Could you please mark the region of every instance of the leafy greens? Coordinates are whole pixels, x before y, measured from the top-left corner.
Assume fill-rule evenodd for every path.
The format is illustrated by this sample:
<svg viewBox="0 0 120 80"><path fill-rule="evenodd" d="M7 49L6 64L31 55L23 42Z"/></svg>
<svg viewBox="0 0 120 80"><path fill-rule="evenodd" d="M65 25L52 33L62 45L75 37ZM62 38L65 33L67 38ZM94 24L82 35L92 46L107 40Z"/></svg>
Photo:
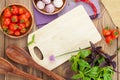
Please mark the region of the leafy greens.
<svg viewBox="0 0 120 80"><path fill-rule="evenodd" d="M111 56L103 52L102 53L101 47L95 47L95 45L94 44L90 42L91 46L91 48L89 49L80 49L77 55L73 55L70 59L69 61L72 63L71 67L72 69L76 74L72 76L72 79L77 80L112 80L112 77L116 67L116 63L117 62L113 61L113 58L117 55L115 54Z"/></svg>

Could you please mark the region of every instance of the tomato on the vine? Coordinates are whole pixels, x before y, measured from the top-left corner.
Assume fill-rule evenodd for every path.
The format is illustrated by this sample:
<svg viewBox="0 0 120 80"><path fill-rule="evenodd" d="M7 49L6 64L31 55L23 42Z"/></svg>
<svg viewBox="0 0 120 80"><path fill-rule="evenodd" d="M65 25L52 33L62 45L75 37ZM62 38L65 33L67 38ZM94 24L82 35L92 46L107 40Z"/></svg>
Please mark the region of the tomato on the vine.
<svg viewBox="0 0 120 80"><path fill-rule="evenodd" d="M107 27L102 30L103 36L107 36L111 35L111 30Z"/></svg>
<svg viewBox="0 0 120 80"><path fill-rule="evenodd" d="M112 36L107 36L105 39L106 43L108 44L112 44L113 41Z"/></svg>
<svg viewBox="0 0 120 80"><path fill-rule="evenodd" d="M118 38L120 33L119 30L115 29L114 31L113 29L111 34L113 39L114 39Z"/></svg>

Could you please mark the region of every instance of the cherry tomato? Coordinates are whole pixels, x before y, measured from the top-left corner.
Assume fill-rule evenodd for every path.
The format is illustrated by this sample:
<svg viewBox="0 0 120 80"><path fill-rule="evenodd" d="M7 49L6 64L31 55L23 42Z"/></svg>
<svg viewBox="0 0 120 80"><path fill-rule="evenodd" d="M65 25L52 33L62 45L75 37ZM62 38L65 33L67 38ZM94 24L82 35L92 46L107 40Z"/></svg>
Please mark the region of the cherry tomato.
<svg viewBox="0 0 120 80"><path fill-rule="evenodd" d="M9 18L4 18L4 25L8 26L10 23L11 22Z"/></svg>
<svg viewBox="0 0 120 80"><path fill-rule="evenodd" d="M120 33L119 30L115 29L114 31L113 29L111 34L113 39L114 39L118 38Z"/></svg>
<svg viewBox="0 0 120 80"><path fill-rule="evenodd" d="M25 13L25 14L27 18L30 18L31 15L30 14L27 10Z"/></svg>
<svg viewBox="0 0 120 80"><path fill-rule="evenodd" d="M14 22L18 22L18 16L17 15L13 15L11 18L11 21Z"/></svg>
<svg viewBox="0 0 120 80"><path fill-rule="evenodd" d="M24 28L19 31L24 34L27 30L25 29L27 28Z"/></svg>
<svg viewBox="0 0 120 80"><path fill-rule="evenodd" d="M14 5L11 7L11 10L12 14L16 14L14 15L18 14L18 7Z"/></svg>
<svg viewBox="0 0 120 80"><path fill-rule="evenodd" d="M19 16L20 23L24 23L28 21L28 19L25 14L23 14Z"/></svg>
<svg viewBox="0 0 120 80"><path fill-rule="evenodd" d="M106 27L107 28L105 28L102 30L103 36L107 36L111 35L111 30Z"/></svg>
<svg viewBox="0 0 120 80"><path fill-rule="evenodd" d="M113 41L112 36L108 36L104 38L106 39L105 40L107 44L112 44Z"/></svg>
<svg viewBox="0 0 120 80"><path fill-rule="evenodd" d="M14 33L14 31L12 30L8 30L7 33L11 35L15 34Z"/></svg>
<svg viewBox="0 0 120 80"><path fill-rule="evenodd" d="M21 30L24 28L25 28L25 24L23 23L19 23L18 26L19 26L18 29Z"/></svg>
<svg viewBox="0 0 120 80"><path fill-rule="evenodd" d="M6 8L4 11L3 15L5 16L3 17L11 17L12 14L11 13L9 8Z"/></svg>
<svg viewBox="0 0 120 80"><path fill-rule="evenodd" d="M14 35L19 36L20 34L20 30L19 32L18 30L14 32Z"/></svg>
<svg viewBox="0 0 120 80"><path fill-rule="evenodd" d="M25 8L19 7L18 10L19 13L17 14L23 14L25 12L24 9Z"/></svg>
<svg viewBox="0 0 120 80"><path fill-rule="evenodd" d="M29 20L25 23L26 27L25 25L26 28L30 27L30 21Z"/></svg>
<svg viewBox="0 0 120 80"><path fill-rule="evenodd" d="M9 29L13 31L17 30L18 29L18 25L14 23L12 23L9 25Z"/></svg>
<svg viewBox="0 0 120 80"><path fill-rule="evenodd" d="M6 31L8 30L8 26L4 25L2 27L3 31L7 32Z"/></svg>

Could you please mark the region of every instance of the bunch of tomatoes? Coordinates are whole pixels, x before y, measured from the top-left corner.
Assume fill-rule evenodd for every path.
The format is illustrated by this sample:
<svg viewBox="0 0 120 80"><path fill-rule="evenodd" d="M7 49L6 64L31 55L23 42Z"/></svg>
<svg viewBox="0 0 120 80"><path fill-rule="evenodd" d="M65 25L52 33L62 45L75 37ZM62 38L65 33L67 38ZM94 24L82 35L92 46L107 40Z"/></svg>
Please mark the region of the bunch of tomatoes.
<svg viewBox="0 0 120 80"><path fill-rule="evenodd" d="M5 9L2 14L2 27L3 31L4 31L8 34L10 35L19 36L26 33L30 26L31 22L31 20L30 22L31 18L30 20L31 16L28 10L25 8L21 6L17 5L12 5L6 8Z"/></svg>
<svg viewBox="0 0 120 80"><path fill-rule="evenodd" d="M119 37L120 33L118 29L110 29L109 27L105 27L105 29L104 27L102 31L104 38L105 36L105 40L107 44L112 44L113 40L117 39Z"/></svg>

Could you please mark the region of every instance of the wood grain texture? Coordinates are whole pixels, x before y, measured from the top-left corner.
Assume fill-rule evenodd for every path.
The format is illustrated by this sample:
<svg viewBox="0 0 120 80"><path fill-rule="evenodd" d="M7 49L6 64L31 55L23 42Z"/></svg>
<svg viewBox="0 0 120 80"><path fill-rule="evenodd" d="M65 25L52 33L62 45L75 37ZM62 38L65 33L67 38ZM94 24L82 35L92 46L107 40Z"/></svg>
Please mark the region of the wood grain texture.
<svg viewBox="0 0 120 80"><path fill-rule="evenodd" d="M10 44L15 44L21 47L24 47L27 51L27 36L24 37L19 39L12 39L5 36L4 36L2 32L0 30L0 56L3 57L4 57L17 67L22 70L31 74L36 75L39 77L43 78L43 80L52 80L52 79L39 71L33 68L31 68L26 66L20 65L14 62L7 58L4 52L5 48ZM101 18L93 20L93 21L96 26L96 27L101 34L102 34L102 28L106 26L107 25L111 27L111 28L115 28L115 26L112 21L109 15L102 4L100 2L101 8ZM56 73L64 77L65 78L67 79L65 80L70 80L70 78L73 74L71 70L70 69L70 64L69 62L65 62L65 63L53 70ZM0 13L4 7L8 5L16 3L21 4L23 4L25 6L32 12L32 9L31 0L0 0ZM103 40L101 41L97 44L95 45L99 45L102 46L104 51L112 55L117 48L120 47L120 38L112 43L114 44L112 45L111 46L106 44L104 40L104 38L102 35ZM4 78L4 75L0 75L0 80L27 80L23 78L13 74L7 74L7 76L6 74ZM116 70L117 68L120 72L120 51L118 55L114 60L117 62L117 66ZM113 77L113 80L120 80L120 74L115 73ZM33 31L37 29L35 26L35 22L33 25L34 26Z"/></svg>
<svg viewBox="0 0 120 80"><path fill-rule="evenodd" d="M120 50L118 53L118 59L117 57L118 61L117 59L118 63L118 71L120 71ZM118 39L118 48L120 48L120 36ZM120 80L120 74L116 75L118 76L118 79L116 80Z"/></svg>
<svg viewBox="0 0 120 80"><path fill-rule="evenodd" d="M0 40L1 38L0 43L0 57L4 57L4 35L0 30ZM5 2L6 1L2 0L0 2L0 12L1 14L2 10L5 6ZM0 80L4 80L5 78L5 76L4 75L0 75ZM0 27L1 27L1 26L0 25Z"/></svg>
<svg viewBox="0 0 120 80"><path fill-rule="evenodd" d="M24 37L19 39L12 39L6 36L5 37L5 49L8 45L13 44L15 44L21 47L27 48L27 36ZM31 0L6 0L6 6L8 6L12 4L20 4L24 6L32 12L32 9ZM11 61L9 62L11 62L20 69L24 71L32 74L31 70L33 69L29 67L30 68L24 67L23 66L16 63L14 63ZM10 74L6 75L5 79L8 80L26 80L26 79L19 77L15 75L8 75ZM35 70L33 74L37 73L36 72ZM35 27L34 24L33 22L33 27ZM7 58L5 55L6 59L7 59ZM8 58L8 60L9 60L9 59ZM39 72L39 74L40 74L40 73ZM11 78L11 76L12 76L12 77Z"/></svg>

